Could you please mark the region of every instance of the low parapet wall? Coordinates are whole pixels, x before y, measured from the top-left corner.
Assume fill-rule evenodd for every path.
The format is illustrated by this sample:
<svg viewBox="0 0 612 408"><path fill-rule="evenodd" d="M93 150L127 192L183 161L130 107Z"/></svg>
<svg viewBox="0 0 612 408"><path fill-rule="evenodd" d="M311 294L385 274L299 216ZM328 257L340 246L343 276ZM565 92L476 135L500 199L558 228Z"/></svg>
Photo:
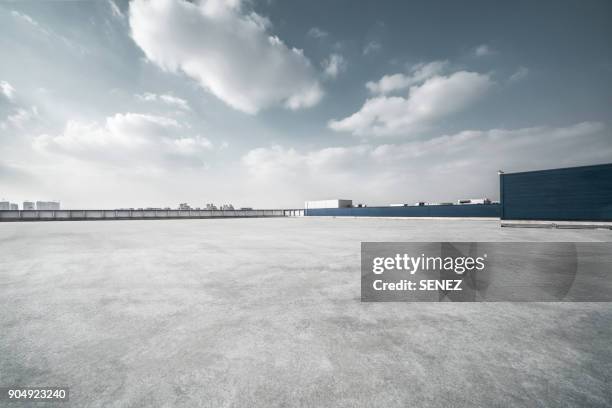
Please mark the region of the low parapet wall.
<svg viewBox="0 0 612 408"><path fill-rule="evenodd" d="M44 210L0 211L0 222L21 221L71 221L94 220L117 220L170 219L190 219L213 218L244 218L267 217L282 217L303 216L303 210L283 209L264 209L262 210Z"/></svg>
<svg viewBox="0 0 612 408"><path fill-rule="evenodd" d="M500 223L501 227L511 227L534 228L547 228L570 229L612 229L612 221L604 222L606 221L558 221L536 220L506 220L502 219Z"/></svg>

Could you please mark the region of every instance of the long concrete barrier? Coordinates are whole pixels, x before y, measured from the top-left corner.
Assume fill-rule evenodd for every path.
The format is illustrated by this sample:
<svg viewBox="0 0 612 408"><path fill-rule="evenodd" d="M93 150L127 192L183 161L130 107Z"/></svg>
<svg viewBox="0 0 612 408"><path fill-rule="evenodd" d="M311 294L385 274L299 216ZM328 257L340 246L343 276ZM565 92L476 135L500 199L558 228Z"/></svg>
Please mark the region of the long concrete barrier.
<svg viewBox="0 0 612 408"><path fill-rule="evenodd" d="M274 209L252 210L156 210L148 209L146 210L16 210L0 210L0 222L39 221L72 221L95 220L139 220L162 219L194 219L217 218L250 218L273 217L297 217L305 215L303 209Z"/></svg>

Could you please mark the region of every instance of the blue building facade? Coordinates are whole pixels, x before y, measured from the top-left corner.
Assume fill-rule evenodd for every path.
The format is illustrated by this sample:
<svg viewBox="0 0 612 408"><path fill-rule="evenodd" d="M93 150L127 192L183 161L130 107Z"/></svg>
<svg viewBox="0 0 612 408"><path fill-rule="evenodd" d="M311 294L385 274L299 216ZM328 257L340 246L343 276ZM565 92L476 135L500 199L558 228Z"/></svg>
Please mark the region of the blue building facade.
<svg viewBox="0 0 612 408"><path fill-rule="evenodd" d="M580 221L612 221L612 164L597 165L537 171L504 174L500 174L500 194L501 208L500 215L502 220Z"/></svg>
<svg viewBox="0 0 612 408"><path fill-rule="evenodd" d="M305 216L336 216L340 217L344 216L355 217L486 217L499 218L500 214L500 204L468 204L466 205L436 205L414 206L392 207L361 207L337 208L305 209Z"/></svg>

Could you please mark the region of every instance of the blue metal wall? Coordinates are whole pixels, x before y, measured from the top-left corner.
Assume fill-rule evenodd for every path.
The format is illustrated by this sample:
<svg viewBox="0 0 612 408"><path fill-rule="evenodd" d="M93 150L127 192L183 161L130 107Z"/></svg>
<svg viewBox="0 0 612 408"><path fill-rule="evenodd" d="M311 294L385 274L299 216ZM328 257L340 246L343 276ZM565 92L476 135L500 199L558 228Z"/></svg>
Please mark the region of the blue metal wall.
<svg viewBox="0 0 612 408"><path fill-rule="evenodd" d="M500 175L501 219L506 220L593 221L612 221L612 164L589 166L506 174Z"/></svg>
<svg viewBox="0 0 612 408"><path fill-rule="evenodd" d="M493 217L498 218L500 214L500 204L470 204L468 205L439 205L419 206L397 207L379 207L345 208L313 209L305 209L305 215L310 216L355 216L378 217Z"/></svg>

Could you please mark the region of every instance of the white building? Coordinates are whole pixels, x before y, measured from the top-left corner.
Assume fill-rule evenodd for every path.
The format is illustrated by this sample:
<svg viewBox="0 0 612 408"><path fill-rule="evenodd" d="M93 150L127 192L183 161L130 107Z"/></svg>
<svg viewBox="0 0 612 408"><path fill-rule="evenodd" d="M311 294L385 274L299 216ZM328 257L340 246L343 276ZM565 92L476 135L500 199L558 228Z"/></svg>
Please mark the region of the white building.
<svg viewBox="0 0 612 408"><path fill-rule="evenodd" d="M10 208L10 203L7 201L0 201L0 210L9 210Z"/></svg>
<svg viewBox="0 0 612 408"><path fill-rule="evenodd" d="M35 210L35 203L33 202L28 201L24 201L23 204L23 210Z"/></svg>
<svg viewBox="0 0 612 408"><path fill-rule="evenodd" d="M18 205L19 204L14 203L10 203L10 210L14 211L18 211L19 210Z"/></svg>
<svg viewBox="0 0 612 408"><path fill-rule="evenodd" d="M306 201L305 204L305 209L328 208L345 208L352 207L352 200L338 199L334 199L330 200Z"/></svg>
<svg viewBox="0 0 612 408"><path fill-rule="evenodd" d="M457 204L491 204L491 200L487 198L476 198L474 199L461 199L457 201Z"/></svg>
<svg viewBox="0 0 612 408"><path fill-rule="evenodd" d="M59 202L51 201L37 201L36 204L36 209L39 210L59 210L60 208L60 204Z"/></svg>

